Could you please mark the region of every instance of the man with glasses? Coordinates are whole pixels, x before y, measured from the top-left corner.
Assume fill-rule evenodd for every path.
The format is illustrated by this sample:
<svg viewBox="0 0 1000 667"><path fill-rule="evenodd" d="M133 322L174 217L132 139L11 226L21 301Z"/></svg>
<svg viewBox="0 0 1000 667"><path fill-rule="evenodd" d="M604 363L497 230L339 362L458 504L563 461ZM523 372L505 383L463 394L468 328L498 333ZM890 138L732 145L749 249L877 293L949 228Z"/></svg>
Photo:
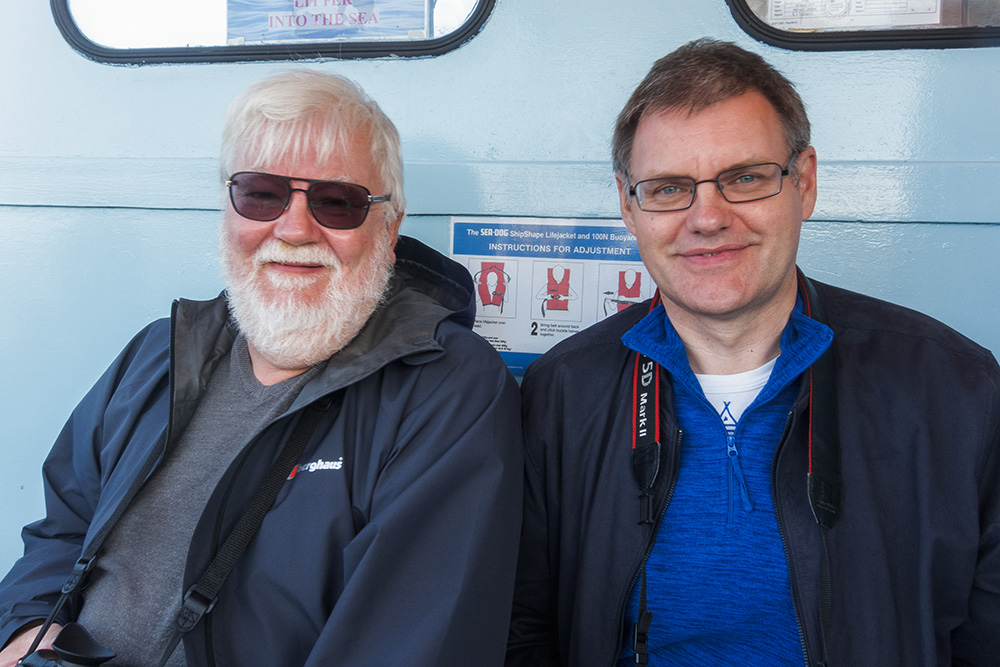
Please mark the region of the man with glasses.
<svg viewBox="0 0 1000 667"><path fill-rule="evenodd" d="M125 665L501 665L508 629L521 507L522 458L517 384L493 349L472 331L476 292L466 269L398 232L405 211L399 134L378 106L347 79L302 69L264 79L245 90L231 105L224 130L221 166L228 197L218 239L228 289L210 302L177 301L171 319L153 323L133 340L75 411L45 463L47 517L24 528L25 553L0 585L1 665L13 665L41 635L47 648L59 627L74 620Z"/></svg>
<svg viewBox="0 0 1000 667"><path fill-rule="evenodd" d="M529 368L522 385L526 447L525 513L507 665L543 665L996 665L1000 653L1000 372L992 354L936 321L900 307L811 281L795 268L801 223L812 214L817 192L817 163L804 106L790 82L758 56L729 43L699 39L658 60L626 105L615 127L613 155L623 217L659 290L654 299L631 307L558 345Z"/></svg>

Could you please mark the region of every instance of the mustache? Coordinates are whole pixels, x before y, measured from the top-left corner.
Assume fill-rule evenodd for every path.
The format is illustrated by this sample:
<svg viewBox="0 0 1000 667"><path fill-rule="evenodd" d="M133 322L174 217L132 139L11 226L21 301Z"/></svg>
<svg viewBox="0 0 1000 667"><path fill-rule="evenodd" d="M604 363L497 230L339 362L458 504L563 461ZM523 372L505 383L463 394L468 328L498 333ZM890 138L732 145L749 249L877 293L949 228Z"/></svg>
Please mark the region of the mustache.
<svg viewBox="0 0 1000 667"><path fill-rule="evenodd" d="M332 268L339 268L341 264L338 256L330 249L314 245L302 246L295 246L277 239L272 239L267 241L256 250L253 256L253 264L259 268L265 264L273 263L312 265L324 266Z"/></svg>

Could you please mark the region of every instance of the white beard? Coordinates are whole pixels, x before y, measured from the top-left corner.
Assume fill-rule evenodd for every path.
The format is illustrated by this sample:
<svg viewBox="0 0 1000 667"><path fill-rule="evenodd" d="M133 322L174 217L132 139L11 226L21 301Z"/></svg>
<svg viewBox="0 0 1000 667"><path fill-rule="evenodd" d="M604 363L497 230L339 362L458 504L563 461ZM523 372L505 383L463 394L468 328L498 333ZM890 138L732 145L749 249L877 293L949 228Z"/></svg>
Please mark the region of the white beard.
<svg viewBox="0 0 1000 667"><path fill-rule="evenodd" d="M373 250L354 271L345 272L334 251L316 246L294 246L276 239L263 243L250 258L241 257L228 236L220 226L219 245L231 313L251 346L268 362L278 368L292 370L309 368L327 359L347 345L359 332L383 299L393 271L393 249L387 227L378 238ZM264 270L265 264L272 261L321 265L329 267L327 288L317 297L318 303L309 303L302 297L323 277L290 275Z"/></svg>

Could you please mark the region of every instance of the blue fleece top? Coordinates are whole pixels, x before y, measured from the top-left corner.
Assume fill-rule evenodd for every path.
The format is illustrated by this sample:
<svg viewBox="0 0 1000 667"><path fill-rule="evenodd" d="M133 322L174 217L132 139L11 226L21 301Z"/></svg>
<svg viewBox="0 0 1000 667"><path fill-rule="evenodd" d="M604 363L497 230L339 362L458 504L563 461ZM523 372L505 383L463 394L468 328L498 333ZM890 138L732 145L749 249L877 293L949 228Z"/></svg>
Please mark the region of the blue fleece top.
<svg viewBox="0 0 1000 667"><path fill-rule="evenodd" d="M771 483L773 459L800 387L796 380L829 346L834 335L829 328L807 317L798 302L780 338L781 353L764 388L743 414L731 436L690 368L684 345L661 307L655 309L621 338L626 346L653 359L669 372L674 390L674 410L681 432L679 473L667 510L659 523L654 547L647 563L647 608L654 614L649 635L649 665L739 664L802 665L804 657L791 592L783 544L774 510ZM630 630L638 616L639 580L633 589L626 617L627 635L619 665L635 664Z"/></svg>

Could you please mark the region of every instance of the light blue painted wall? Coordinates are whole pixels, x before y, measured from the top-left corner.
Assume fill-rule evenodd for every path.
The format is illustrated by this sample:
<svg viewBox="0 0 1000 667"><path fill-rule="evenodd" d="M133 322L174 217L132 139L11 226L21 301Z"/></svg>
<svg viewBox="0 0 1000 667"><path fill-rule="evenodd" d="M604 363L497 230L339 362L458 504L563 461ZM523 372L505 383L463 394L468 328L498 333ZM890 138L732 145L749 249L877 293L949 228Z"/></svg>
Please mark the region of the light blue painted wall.
<svg viewBox="0 0 1000 667"><path fill-rule="evenodd" d="M809 53L783 51L753 41L735 25L723 1L675 2L580 0L501 0L481 34L457 51L432 59L308 63L311 67L343 73L361 83L395 119L403 136L410 215L403 229L446 251L448 215L617 218L617 201L607 153L614 116L654 59L689 39L705 35L732 40L763 54L798 84L810 110L821 165L819 206L803 232L801 265L819 279L928 311L995 351L1000 350L1000 318L993 289L1000 279L995 253L1000 249L1000 125L995 121L1000 102L1000 49ZM214 237L220 197L215 158L223 109L241 87L286 63L113 67L86 60L63 42L43 1L5 3L5 37L0 42L0 372L4 385L0 416L0 572L20 554L19 527L42 514L40 463L71 409L132 334L153 318L164 316L174 297L210 298L222 288L215 264Z"/></svg>

